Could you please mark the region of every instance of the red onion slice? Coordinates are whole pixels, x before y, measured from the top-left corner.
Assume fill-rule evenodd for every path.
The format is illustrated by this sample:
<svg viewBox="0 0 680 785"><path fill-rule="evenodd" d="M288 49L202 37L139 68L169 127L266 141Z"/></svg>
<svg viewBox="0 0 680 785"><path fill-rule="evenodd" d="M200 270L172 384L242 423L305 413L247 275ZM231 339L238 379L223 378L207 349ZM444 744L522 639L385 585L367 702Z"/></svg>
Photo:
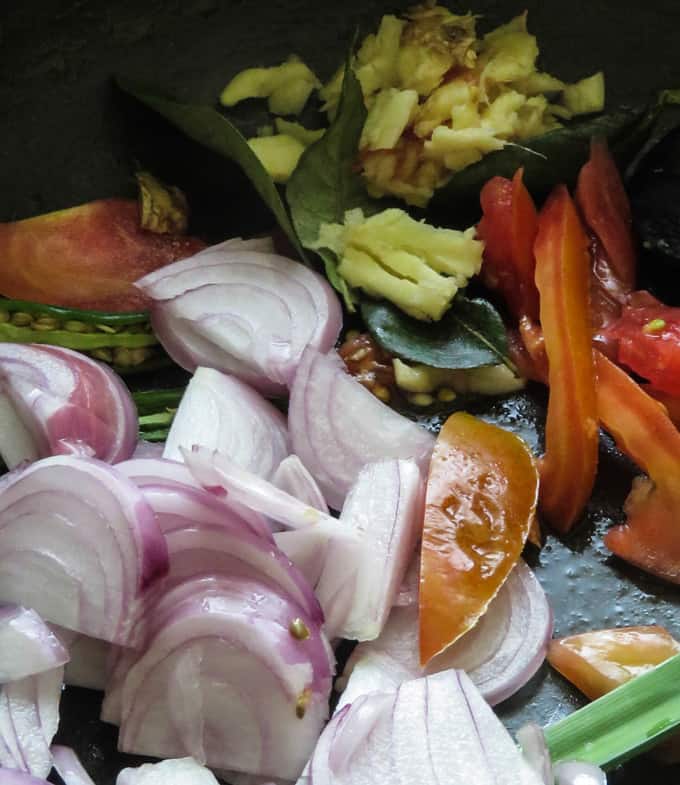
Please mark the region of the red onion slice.
<svg viewBox="0 0 680 785"><path fill-rule="evenodd" d="M56 733L59 721L59 704L63 681L63 668L58 668L4 685L0 691L0 766L24 771L38 778L46 778L52 767L51 742Z"/></svg>
<svg viewBox="0 0 680 785"><path fill-rule="evenodd" d="M182 450L185 462L196 479L204 488L225 490L231 499L253 510L269 517L291 528L302 528L329 521L331 526L335 526L333 519L279 489L271 483L243 469L225 455L221 453L195 447L191 451Z"/></svg>
<svg viewBox="0 0 680 785"><path fill-rule="evenodd" d="M300 607L262 582L242 577L205 576L177 586L161 598L152 615L155 627L145 647L126 674L122 690L122 719L119 743L122 751L172 758L188 754L214 768L239 770L262 776L297 777L312 750L327 714L332 670L331 650L318 624L304 614Z"/></svg>
<svg viewBox="0 0 680 785"><path fill-rule="evenodd" d="M130 460L156 458L160 459L163 457L163 453L165 446L165 442L151 442L141 439L137 443L137 444Z"/></svg>
<svg viewBox="0 0 680 785"><path fill-rule="evenodd" d="M473 629L446 651L432 660L425 671L420 668L418 649L418 605L393 609L380 637L375 641L357 646L347 664L344 675L346 680L358 662L367 655L380 654L391 660L413 678L454 668L465 670L475 685L490 705L495 705L516 692L535 674L544 660L548 643L552 635L552 614L545 595L537 579L524 562L520 560L485 614Z"/></svg>
<svg viewBox="0 0 680 785"><path fill-rule="evenodd" d="M0 448L0 452L10 469L22 462L59 454L89 455L110 463L126 460L132 453L136 444L138 426L136 410L129 392L113 371L81 354L61 347L26 344L0 343Z"/></svg>
<svg viewBox="0 0 680 785"><path fill-rule="evenodd" d="M324 356L313 349L307 349L302 358L291 391L289 414L289 429L294 453L298 455L317 481L329 505L334 509L341 509L346 495L364 465L391 458L414 459L423 469L427 468L435 438L422 428L382 403L348 373L336 352Z"/></svg>
<svg viewBox="0 0 680 785"><path fill-rule="evenodd" d="M0 684L18 680L62 666L69 660L69 653L58 638L34 610L18 606L2 606L0 610Z"/></svg>
<svg viewBox="0 0 680 785"><path fill-rule="evenodd" d="M328 506L322 493L312 475L296 455L289 455L279 465L272 478L272 482L276 487L308 505L325 513L329 512Z"/></svg>
<svg viewBox="0 0 680 785"><path fill-rule="evenodd" d="M23 772L6 768L0 766L0 782L4 785L49 785L45 779L37 778Z"/></svg>
<svg viewBox="0 0 680 785"><path fill-rule="evenodd" d="M413 461L392 460L367 465L361 471L345 502L339 524L356 533L357 540L330 541L326 559L316 590L325 615L329 636L360 640L372 640L378 637L397 596L422 528L423 504L423 484L419 468Z"/></svg>
<svg viewBox="0 0 680 785"><path fill-rule="evenodd" d="M143 278L136 284L153 300L152 319L156 331L167 352L181 365L191 372L200 364L233 374L267 394L284 392L292 380L304 347L311 346L326 352L334 345L342 324L341 309L337 298L324 278L299 263L274 254L221 246L163 268Z"/></svg>
<svg viewBox="0 0 680 785"><path fill-rule="evenodd" d="M183 396L169 433L163 455L166 459L182 461L181 448L191 449L195 444L225 453L239 466L268 480L289 452L287 427L284 416L272 405L244 383L211 368L198 367Z"/></svg>
<svg viewBox="0 0 680 785"><path fill-rule="evenodd" d="M70 658L64 669L64 684L99 691L104 691L108 683L109 673L111 662L119 648L105 641L83 635L56 625L50 625L54 633L67 649Z"/></svg>
<svg viewBox="0 0 680 785"><path fill-rule="evenodd" d="M167 570L167 546L152 511L135 485L122 474L106 464L90 459L57 456L39 461L17 474L0 491L0 602L22 604L34 608L44 619L91 636L122 644L126 644L138 601L147 585Z"/></svg>
<svg viewBox="0 0 680 785"><path fill-rule="evenodd" d="M51 749L54 767L65 785L95 785L93 781L85 770L73 749L66 747L57 745L53 745Z"/></svg>
<svg viewBox="0 0 680 785"><path fill-rule="evenodd" d="M338 712L326 727L312 756L306 778L298 781L307 785L363 785L367 783L417 783L431 785L542 785L536 774L524 760L504 727L462 671L451 670L406 682L393 693L375 693L358 699Z"/></svg>
<svg viewBox="0 0 680 785"><path fill-rule="evenodd" d="M122 770L117 777L116 785L218 785L218 781L210 770L196 762L192 757L166 760L154 764L147 763L135 768L127 768ZM68 781L65 785L72 785Z"/></svg>

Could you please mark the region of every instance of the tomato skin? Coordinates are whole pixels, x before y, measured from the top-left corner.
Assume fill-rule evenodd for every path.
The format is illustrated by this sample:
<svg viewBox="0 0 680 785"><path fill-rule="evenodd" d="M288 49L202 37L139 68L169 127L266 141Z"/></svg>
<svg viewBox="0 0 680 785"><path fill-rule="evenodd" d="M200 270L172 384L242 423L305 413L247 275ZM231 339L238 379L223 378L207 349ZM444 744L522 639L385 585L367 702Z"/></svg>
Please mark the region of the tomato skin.
<svg viewBox="0 0 680 785"><path fill-rule="evenodd" d="M538 294L534 280L535 264L533 246L538 228L537 212L533 201L523 182L523 169L519 169L511 180L501 177L494 177L485 184L480 195L483 216L477 227L477 236L485 242L483 265L481 271L482 281L491 289L499 292L511 313L518 319L525 315L533 319L538 317Z"/></svg>
<svg viewBox="0 0 680 785"><path fill-rule="evenodd" d="M624 308L620 317L606 328L605 332L616 344L616 361L650 382L656 390L674 396L680 396L680 308L666 306L647 295L640 305L640 297Z"/></svg>
<svg viewBox="0 0 680 785"><path fill-rule="evenodd" d="M582 512L591 494L597 469L599 437L595 391L595 371L592 353L589 314L590 260L588 252L588 239L567 189L559 185L549 198L539 216L539 229L534 248L536 260L536 282L540 295L540 316L550 392L546 424L546 451L541 463L541 509L548 522L561 533L568 532ZM536 361L540 346L538 342L534 348L525 339L525 345ZM541 362L536 362L537 371L541 371Z"/></svg>
<svg viewBox="0 0 680 785"><path fill-rule="evenodd" d="M590 159L582 168L579 174L576 191L576 200L586 223L599 242L599 247L594 255L594 276L606 298L621 302L625 300L625 296L635 288L636 268L636 253L633 235L630 203L618 169L609 151L605 140L594 139L591 143Z"/></svg>
<svg viewBox="0 0 680 785"><path fill-rule="evenodd" d="M178 259L193 255L206 246L198 238L154 233L141 229L138 204L134 200L106 199L12 223L0 224L0 293L8 297L68 307L115 312L138 311L148 307L150 301L132 284L145 274Z"/></svg>
<svg viewBox="0 0 680 785"><path fill-rule="evenodd" d="M459 411L449 417L439 434L432 457L427 488L421 559L419 604L420 610L420 658L423 665L454 642L476 623L498 591L520 557L535 515L538 492L538 471L531 451L518 436Z"/></svg>
<svg viewBox="0 0 680 785"><path fill-rule="evenodd" d="M644 626L609 629L587 632L552 641L549 647L547 658L551 665L590 699L595 700L631 679L648 671L680 652L680 644L661 626Z"/></svg>

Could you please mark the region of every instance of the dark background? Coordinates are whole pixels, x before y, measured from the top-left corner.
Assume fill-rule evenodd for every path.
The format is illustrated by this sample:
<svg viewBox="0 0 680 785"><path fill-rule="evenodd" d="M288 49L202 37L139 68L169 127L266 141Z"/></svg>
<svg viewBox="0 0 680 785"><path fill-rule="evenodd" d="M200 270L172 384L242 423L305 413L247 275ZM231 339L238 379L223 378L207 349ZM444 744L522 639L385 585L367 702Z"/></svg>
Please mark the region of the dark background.
<svg viewBox="0 0 680 785"><path fill-rule="evenodd" d="M282 0L262 2L202 0L107 0L0 0L0 221L21 218L106 196L134 194L133 172L138 161L187 189L196 215L195 228L215 238L265 228L269 218L237 171L180 139L161 122L115 93L110 77L117 73L143 78L191 101L213 103L229 77L246 66L276 64L292 51L303 57L324 79L339 65L357 23L365 34L382 13L409 7L410 2ZM680 86L680 3L570 0L566 2L477 2L470 6L452 3L453 10L483 14L482 26L498 25L528 7L530 29L539 36L543 68L566 80L576 80L602 67L606 72L609 105L645 100L656 88ZM602 532L622 518L621 507L634 472L605 439L598 487L581 528L566 545L551 539L535 566L555 609L557 635L603 626L661 623L680 636L679 593L615 562L601 545ZM59 741L75 746L98 785L111 785L124 760L115 753L115 731L97 721L98 697L83 690L66 690ZM530 718L545 724L562 717L580 703L577 693L546 667L520 694L501 707L501 714L512 729ZM542 407L541 395L533 392L489 405L481 414L515 428L538 447ZM617 785L641 783L679 784L680 773L641 759L610 779ZM255 125L262 118L254 104L240 113Z"/></svg>

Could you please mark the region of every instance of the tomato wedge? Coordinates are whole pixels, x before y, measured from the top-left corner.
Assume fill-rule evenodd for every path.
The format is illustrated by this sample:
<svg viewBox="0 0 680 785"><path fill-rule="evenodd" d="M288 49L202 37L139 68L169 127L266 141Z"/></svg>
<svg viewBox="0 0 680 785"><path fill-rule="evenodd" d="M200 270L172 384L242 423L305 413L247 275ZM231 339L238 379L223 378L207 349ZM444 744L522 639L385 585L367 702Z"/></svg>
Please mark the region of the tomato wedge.
<svg viewBox="0 0 680 785"><path fill-rule="evenodd" d="M132 285L145 274L178 259L193 255L206 246L196 238L145 231L141 227L137 201L120 199L107 199L17 222L0 224L0 293L8 297L67 307L118 312L143 310L149 305L148 299Z"/></svg>
<svg viewBox="0 0 680 785"><path fill-rule="evenodd" d="M535 264L533 246L538 228L537 212L533 201L523 182L523 169L519 168L512 180L501 177L494 177L485 184L480 195L483 216L477 227L477 236L485 242L484 256L481 272L482 279L489 288L500 293L512 314L518 319L525 315L533 319L538 317L539 298L534 279Z"/></svg>
<svg viewBox="0 0 680 785"><path fill-rule="evenodd" d="M644 392L640 385L601 354L596 353L598 370L598 410L602 424L614 437L619 448L647 473L648 478L638 478L625 504L626 524L609 529L604 541L607 547L619 557L661 578L680 584L680 433L670 419L664 406Z"/></svg>
<svg viewBox="0 0 680 785"><path fill-rule="evenodd" d="M535 515L538 493L538 470L533 456L527 445L516 435L462 412L449 416L438 437L431 461L427 488L420 577L420 659L423 666L459 638L476 623L500 588L519 558Z"/></svg>
<svg viewBox="0 0 680 785"><path fill-rule="evenodd" d="M657 626L644 626L599 630L570 636L552 641L549 648L547 658L550 664L590 699L594 700L679 653L680 645L664 628Z"/></svg>
<svg viewBox="0 0 680 785"><path fill-rule="evenodd" d="M597 466L599 437L595 391L595 372L592 354L589 311L590 260L588 252L588 239L566 187L560 186L554 190L539 216L539 230L535 245L536 267L536 281L540 295L540 313L544 344L548 363L548 380L550 392L546 424L546 451L541 463L541 510L551 525L562 533L568 532L582 512L592 492Z"/></svg>

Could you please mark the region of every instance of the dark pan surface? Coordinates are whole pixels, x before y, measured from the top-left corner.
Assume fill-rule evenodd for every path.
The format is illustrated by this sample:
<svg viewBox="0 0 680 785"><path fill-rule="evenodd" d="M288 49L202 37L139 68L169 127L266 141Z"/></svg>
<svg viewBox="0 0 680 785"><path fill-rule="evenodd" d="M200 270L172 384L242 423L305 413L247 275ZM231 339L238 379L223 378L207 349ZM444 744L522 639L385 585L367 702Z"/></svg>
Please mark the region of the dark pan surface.
<svg viewBox="0 0 680 785"><path fill-rule="evenodd" d="M275 64L292 51L301 55L325 78L336 67L358 22L367 30L381 13L407 7L411 3L349 0L334 4L312 0L148 0L144 4L131 0L0 0L0 221L20 218L106 196L132 194L135 159L187 189L196 213L196 228L217 238L266 228L269 219L236 170L187 144L145 112L135 110L112 89L110 75L123 72L164 86L183 98L211 103L231 75L250 64ZM606 70L610 104L646 99L654 88L680 86L678 43L680 5L674 0L638 3L595 0L496 2L478 0L469 7L497 24L528 7L531 30L539 36L545 69L572 80L602 67ZM602 532L622 518L621 507L635 471L604 438L599 482L582 526L566 544L551 538L534 566L552 600L558 635L599 627L632 624L662 624L680 637L680 591L651 580L611 558L602 545ZM133 760L115 752L115 730L98 722L99 695L71 688L64 694L59 742L75 747L98 785L112 785L119 769ZM578 694L545 666L531 683L499 710L512 730L528 719L549 724L581 704ZM517 431L538 447L544 407L541 391L532 391L473 410ZM616 785L680 783L680 768L663 768L641 759L609 778Z"/></svg>

